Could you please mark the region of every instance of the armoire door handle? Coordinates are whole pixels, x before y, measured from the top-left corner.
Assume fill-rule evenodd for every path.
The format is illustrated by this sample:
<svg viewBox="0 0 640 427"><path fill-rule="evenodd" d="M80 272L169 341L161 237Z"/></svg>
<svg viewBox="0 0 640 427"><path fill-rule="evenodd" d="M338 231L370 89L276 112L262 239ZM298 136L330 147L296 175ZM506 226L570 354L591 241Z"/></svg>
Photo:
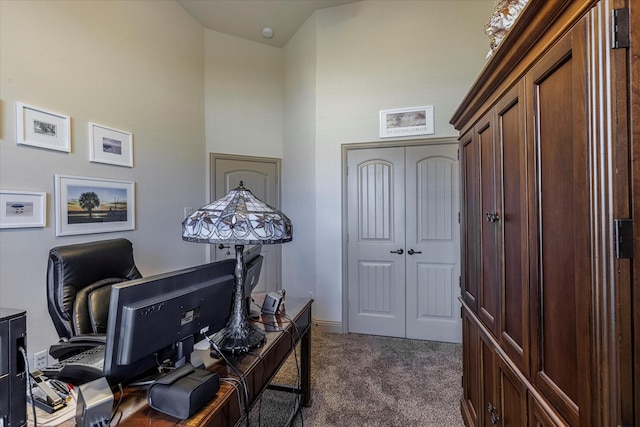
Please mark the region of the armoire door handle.
<svg viewBox="0 0 640 427"><path fill-rule="evenodd" d="M390 251L390 253L393 253L400 254L400 255L404 253L404 251L401 247L400 249L394 251Z"/></svg>
<svg viewBox="0 0 640 427"><path fill-rule="evenodd" d="M409 249L411 250L408 250L408 254L411 255L416 254L420 254L423 252L421 251L414 251L413 249Z"/></svg>
<svg viewBox="0 0 640 427"><path fill-rule="evenodd" d="M498 212L487 212L486 215L487 221L492 223L500 221L499 220L499 216Z"/></svg>

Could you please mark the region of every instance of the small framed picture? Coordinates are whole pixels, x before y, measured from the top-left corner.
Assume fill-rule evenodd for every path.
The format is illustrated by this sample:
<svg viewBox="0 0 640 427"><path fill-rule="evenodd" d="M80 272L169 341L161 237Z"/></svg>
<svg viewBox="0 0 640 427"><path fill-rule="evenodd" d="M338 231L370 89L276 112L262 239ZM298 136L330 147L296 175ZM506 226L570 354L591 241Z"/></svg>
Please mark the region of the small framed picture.
<svg viewBox="0 0 640 427"><path fill-rule="evenodd" d="M395 137L402 137L422 135L434 134L434 110L433 106L424 106L390 110L384 110L380 111L380 138Z"/></svg>
<svg viewBox="0 0 640 427"><path fill-rule="evenodd" d="M0 228L19 228L42 227L46 227L46 192L40 192L4 190L0 190Z"/></svg>
<svg viewBox="0 0 640 427"><path fill-rule="evenodd" d="M67 152L71 152L70 135L70 117L66 115L45 110L41 108L28 105L19 102L16 104L17 112L17 145L26 145L53 150Z"/></svg>
<svg viewBox="0 0 640 427"><path fill-rule="evenodd" d="M124 181L107 179L72 176L55 174L55 183L56 236L100 233L131 230L135 229L135 183L131 181Z"/></svg>
<svg viewBox="0 0 640 427"><path fill-rule="evenodd" d="M128 167L133 167L133 149L132 134L128 132L111 128L90 122L89 127L90 153L90 161Z"/></svg>

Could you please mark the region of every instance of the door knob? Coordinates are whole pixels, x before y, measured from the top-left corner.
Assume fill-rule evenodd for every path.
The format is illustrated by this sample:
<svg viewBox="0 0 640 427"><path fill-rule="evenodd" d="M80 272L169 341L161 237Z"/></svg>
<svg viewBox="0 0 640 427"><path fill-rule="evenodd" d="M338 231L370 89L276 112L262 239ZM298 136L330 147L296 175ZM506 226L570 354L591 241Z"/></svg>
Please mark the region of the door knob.
<svg viewBox="0 0 640 427"><path fill-rule="evenodd" d="M423 252L421 251L414 251L413 249L409 249L411 250L408 250L408 254L411 255L416 254L420 254Z"/></svg>
<svg viewBox="0 0 640 427"><path fill-rule="evenodd" d="M390 251L390 253L393 253L400 254L400 255L404 253L404 251L401 247L400 249L394 251Z"/></svg>

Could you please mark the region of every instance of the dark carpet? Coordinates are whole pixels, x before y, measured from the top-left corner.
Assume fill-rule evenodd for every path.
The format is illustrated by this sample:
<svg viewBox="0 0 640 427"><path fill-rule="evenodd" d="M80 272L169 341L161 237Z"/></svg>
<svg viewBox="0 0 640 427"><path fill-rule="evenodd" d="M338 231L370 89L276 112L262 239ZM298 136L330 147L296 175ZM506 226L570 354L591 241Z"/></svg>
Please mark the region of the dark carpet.
<svg viewBox="0 0 640 427"><path fill-rule="evenodd" d="M463 426L459 406L461 394L461 345L454 344L355 334L335 334L319 332L314 329L312 339L312 405L296 416L293 425L297 427L351 427L386 427ZM292 413L296 398L295 394L268 390L255 405L251 413L250 425L254 427L282 427ZM296 385L298 380L296 357L292 355L274 381L281 384Z"/></svg>

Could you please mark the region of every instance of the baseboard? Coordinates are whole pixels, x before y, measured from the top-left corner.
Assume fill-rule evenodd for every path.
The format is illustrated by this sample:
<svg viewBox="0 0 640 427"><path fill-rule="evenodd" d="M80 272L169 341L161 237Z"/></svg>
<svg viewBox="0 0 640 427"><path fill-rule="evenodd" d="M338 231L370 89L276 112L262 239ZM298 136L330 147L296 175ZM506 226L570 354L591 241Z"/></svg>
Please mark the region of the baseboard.
<svg viewBox="0 0 640 427"><path fill-rule="evenodd" d="M315 329L323 332L334 333L343 333L342 322L329 321L323 320L312 319L312 324Z"/></svg>

